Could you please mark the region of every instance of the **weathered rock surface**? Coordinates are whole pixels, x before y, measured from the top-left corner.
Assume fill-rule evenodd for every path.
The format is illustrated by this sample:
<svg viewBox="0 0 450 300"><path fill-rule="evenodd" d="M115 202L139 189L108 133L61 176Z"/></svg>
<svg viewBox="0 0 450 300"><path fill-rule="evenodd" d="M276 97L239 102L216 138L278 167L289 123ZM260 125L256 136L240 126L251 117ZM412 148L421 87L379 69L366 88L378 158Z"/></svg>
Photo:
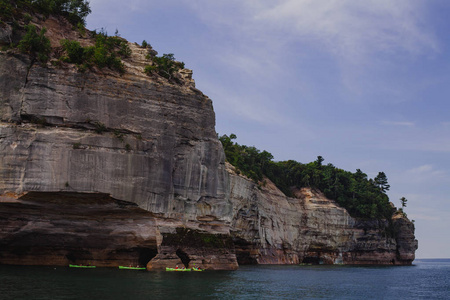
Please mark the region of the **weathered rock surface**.
<svg viewBox="0 0 450 300"><path fill-rule="evenodd" d="M347 264L410 264L414 259L414 253L417 248L417 242L414 236L414 225L407 219L398 213L393 219L393 226L389 227L389 221L369 220L365 221L357 220L351 217L346 210L340 207L333 201L326 198L319 192L304 188L295 193L296 198L289 198L283 194L268 180L260 186L235 173L232 166L228 166L230 174L230 198L233 203L233 221L232 225L238 262L242 264L293 264L302 263Z"/></svg>
<svg viewBox="0 0 450 300"><path fill-rule="evenodd" d="M194 87L191 70L182 70L180 84L173 84L158 76L149 77L142 71L149 62L146 58L148 50L129 43L133 55L123 61L127 70L123 76L108 69L79 73L74 65L55 66L50 63L43 65L32 62L29 57L11 50L0 54L0 195L21 195L32 191L47 192L76 192L82 194L103 193L117 199L137 204L139 208L156 214L155 229L164 228L188 227L215 233L229 234L229 224L231 220L231 204L227 199L228 177L224 165L224 154L214 129L215 119L211 100ZM75 34L64 20L50 17L45 22L52 45L57 47L61 38L77 39L83 45L92 44L92 39ZM152 234L151 243L158 239L158 234ZM29 215L29 222L34 222L36 215ZM21 207L28 205L21 202Z"/></svg>
<svg viewBox="0 0 450 300"><path fill-rule="evenodd" d="M175 228L177 229L162 233L163 238L157 256L148 263L147 268L150 270L157 270L178 265L183 266L187 268L196 267L203 269L214 270L234 270L238 268L233 242L229 234L214 234L202 232L195 230L183 228Z"/></svg>
<svg viewBox="0 0 450 300"><path fill-rule="evenodd" d="M305 189L297 191L296 198L287 198L268 180L262 188L226 167L224 153L214 128L215 118L211 100L195 88L191 70L180 71L180 84L173 84L158 76L149 77L143 71L148 61L145 57L149 50L130 43L132 55L124 60L126 71L124 75L105 69L80 73L74 65L49 63L44 66L13 50L0 52L0 263L65 265L69 263L94 263L100 266L115 266L121 264L141 264L150 269L162 269L180 264L210 269L237 269L238 263L291 264L304 262L323 263L389 263L408 264L413 260L417 242L414 238L414 226L407 219L397 216L393 220L396 238L387 237L385 223L355 220L343 209L317 192ZM44 21L53 47L57 47L62 38L77 39L83 45L91 45L93 40L73 32L64 20L51 17ZM5 30L0 40L4 42L8 35Z"/></svg>
<svg viewBox="0 0 450 300"><path fill-rule="evenodd" d="M17 199L10 197L2 197L0 204L0 263L5 264L47 265L90 264L98 266L144 265L157 254L157 238L160 236L155 216L151 213L127 202L116 200L104 194L58 193L31 192Z"/></svg>
<svg viewBox="0 0 450 300"><path fill-rule="evenodd" d="M17 57L0 54L2 88L0 92L1 102L0 112L3 123L0 128L2 161L0 170L3 180L0 184L0 190L19 193L26 191L52 191L105 192L118 199L129 199L145 209L172 215L178 213L196 215L200 209L206 214L224 216L231 206L225 201L226 178L223 151L214 131L214 116L210 99L190 89L166 84L158 84L143 75L139 78L130 74L122 77L102 76L92 73L79 73L74 70L46 67L34 64L27 72L29 65L25 57ZM31 123L42 123L46 126L39 126Z"/></svg>

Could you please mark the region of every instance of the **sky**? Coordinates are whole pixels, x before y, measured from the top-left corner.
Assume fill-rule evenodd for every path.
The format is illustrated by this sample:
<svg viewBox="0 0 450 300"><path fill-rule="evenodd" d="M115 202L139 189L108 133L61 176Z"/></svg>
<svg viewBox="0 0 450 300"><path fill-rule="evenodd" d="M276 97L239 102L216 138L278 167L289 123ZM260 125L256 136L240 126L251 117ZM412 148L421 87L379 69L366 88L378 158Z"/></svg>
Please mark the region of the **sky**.
<svg viewBox="0 0 450 300"><path fill-rule="evenodd" d="M235 133L238 143L270 152L276 161L292 159L304 163L312 162L320 155L337 167L349 171L360 169L373 179L381 170L386 173L391 187L388 193L391 201L399 208L401 196L408 199L405 211L410 219L414 220L419 247L415 258L450 258L450 17L450 2L446 0L241 0L90 0L92 12L87 19L87 27L91 30L103 28L112 35L117 30L122 37L140 44L144 39L160 54L171 53L193 71L196 87L212 99L216 118L216 131L221 135Z"/></svg>

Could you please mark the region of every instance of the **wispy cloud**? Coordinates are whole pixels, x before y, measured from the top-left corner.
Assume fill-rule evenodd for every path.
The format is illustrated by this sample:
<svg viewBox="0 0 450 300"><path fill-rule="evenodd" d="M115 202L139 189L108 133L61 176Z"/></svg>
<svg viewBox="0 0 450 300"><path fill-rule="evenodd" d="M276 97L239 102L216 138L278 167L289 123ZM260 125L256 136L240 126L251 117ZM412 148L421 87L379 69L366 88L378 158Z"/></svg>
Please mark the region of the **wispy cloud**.
<svg viewBox="0 0 450 300"><path fill-rule="evenodd" d="M387 0L368 0L364 1L342 0L326 0L322 1L312 0L291 0L277 1L275 5L270 1L241 1L231 0L226 2L202 0L204 1L191 1L191 5L208 24L217 24L255 36L274 35L282 34L283 38L295 40L301 39L310 43L319 43L326 47L337 55L351 61L359 57L375 52L381 52L390 53L394 51L402 51L407 53L416 54L429 49L437 50L438 46L435 39L427 29L423 19L423 3L418 1L400 0L395 1ZM233 10L239 13L233 15L229 14Z"/></svg>
<svg viewBox="0 0 450 300"><path fill-rule="evenodd" d="M239 91L230 90L223 86L216 84L213 82L204 82L205 86L210 90L215 92L209 96L215 99L214 104L215 110L219 110L224 113L230 113L237 116L241 119L250 122L256 122L264 125L283 126L287 126L293 122L280 114L280 113L273 109L273 104L268 103L264 103L265 99L256 92L251 94Z"/></svg>
<svg viewBox="0 0 450 300"><path fill-rule="evenodd" d="M402 126L411 127L415 125L413 122L401 121L382 121L381 124L384 125L398 126Z"/></svg>
<svg viewBox="0 0 450 300"><path fill-rule="evenodd" d="M444 181L450 180L448 172L443 170L438 169L434 166L430 164L426 164L404 171L404 177L405 181L410 182L408 183L422 184L436 183Z"/></svg>
<svg viewBox="0 0 450 300"><path fill-rule="evenodd" d="M213 1L205 0L190 1L184 0L184 4L197 14L198 18L210 28L222 35L223 43L210 46L219 53L223 53L223 46L229 44L233 45L234 51L227 53L236 57L229 66L246 73L251 66L261 66L261 62L271 62L264 71L268 73L277 72L281 76L295 72L295 77L311 86L318 84L310 77L320 66L320 61L327 60L327 69L333 65L337 68L325 71L333 74L350 95L346 95L346 101L367 101L374 96L380 101L399 101L410 98L410 90L385 79L399 71L398 66L400 60L439 52L439 45L435 36L426 19L426 3L421 1L399 0L367 0L363 1L345 0L282 0L278 1L246 0ZM280 67L285 70L283 74L274 68ZM256 68L250 68L258 73L262 72Z"/></svg>

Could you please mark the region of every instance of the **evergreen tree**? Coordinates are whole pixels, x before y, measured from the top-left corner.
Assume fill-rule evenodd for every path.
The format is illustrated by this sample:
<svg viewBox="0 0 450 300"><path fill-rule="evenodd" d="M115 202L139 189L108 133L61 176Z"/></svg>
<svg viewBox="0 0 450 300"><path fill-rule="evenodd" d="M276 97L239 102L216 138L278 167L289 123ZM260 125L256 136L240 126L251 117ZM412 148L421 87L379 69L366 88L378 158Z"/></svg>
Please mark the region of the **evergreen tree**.
<svg viewBox="0 0 450 300"><path fill-rule="evenodd" d="M408 200L404 197L400 198L400 199L402 207L402 209L406 207L406 204Z"/></svg>
<svg viewBox="0 0 450 300"><path fill-rule="evenodd" d="M303 164L293 160L274 162L273 157L269 152L238 144L232 141L237 137L232 133L230 136L224 135L219 138L223 146L227 161L237 168L241 173L258 182L266 175L285 195L293 197L293 190L306 187L322 191L325 196L333 200L346 209L353 217L377 219L390 219L395 210L391 207L388 196L384 193L390 188L385 172L380 172L375 179L368 179L366 174L359 169L352 173L338 168L330 163L323 165L324 158L320 156L313 162Z"/></svg>
<svg viewBox="0 0 450 300"><path fill-rule="evenodd" d="M377 187L384 193L390 189L390 185L388 183L387 177L385 173L383 172L379 172L377 176L374 178L374 182Z"/></svg>

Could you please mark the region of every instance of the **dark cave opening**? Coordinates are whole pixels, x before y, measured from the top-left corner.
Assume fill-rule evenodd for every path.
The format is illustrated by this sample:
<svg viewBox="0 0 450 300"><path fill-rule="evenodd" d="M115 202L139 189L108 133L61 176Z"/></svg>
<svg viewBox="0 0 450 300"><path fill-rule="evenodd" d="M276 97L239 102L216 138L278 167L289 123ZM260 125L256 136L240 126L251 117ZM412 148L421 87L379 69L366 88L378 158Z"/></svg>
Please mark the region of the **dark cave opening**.
<svg viewBox="0 0 450 300"><path fill-rule="evenodd" d="M147 248L140 248L138 249L139 255L139 259L138 259L140 267L141 266L146 266L149 261L154 258L157 254L157 249Z"/></svg>
<svg viewBox="0 0 450 300"><path fill-rule="evenodd" d="M177 249L176 254L181 260L185 267L188 268L189 264L189 263L191 260L187 254L183 251L181 249Z"/></svg>
<svg viewBox="0 0 450 300"><path fill-rule="evenodd" d="M236 251L236 255L237 261L239 265L254 265L258 264L258 263L255 256L250 254L250 251Z"/></svg>
<svg viewBox="0 0 450 300"><path fill-rule="evenodd" d="M318 257L314 256L310 256L308 257L304 257L303 261L301 262L304 264L310 264L317 265L321 264L321 259Z"/></svg>

